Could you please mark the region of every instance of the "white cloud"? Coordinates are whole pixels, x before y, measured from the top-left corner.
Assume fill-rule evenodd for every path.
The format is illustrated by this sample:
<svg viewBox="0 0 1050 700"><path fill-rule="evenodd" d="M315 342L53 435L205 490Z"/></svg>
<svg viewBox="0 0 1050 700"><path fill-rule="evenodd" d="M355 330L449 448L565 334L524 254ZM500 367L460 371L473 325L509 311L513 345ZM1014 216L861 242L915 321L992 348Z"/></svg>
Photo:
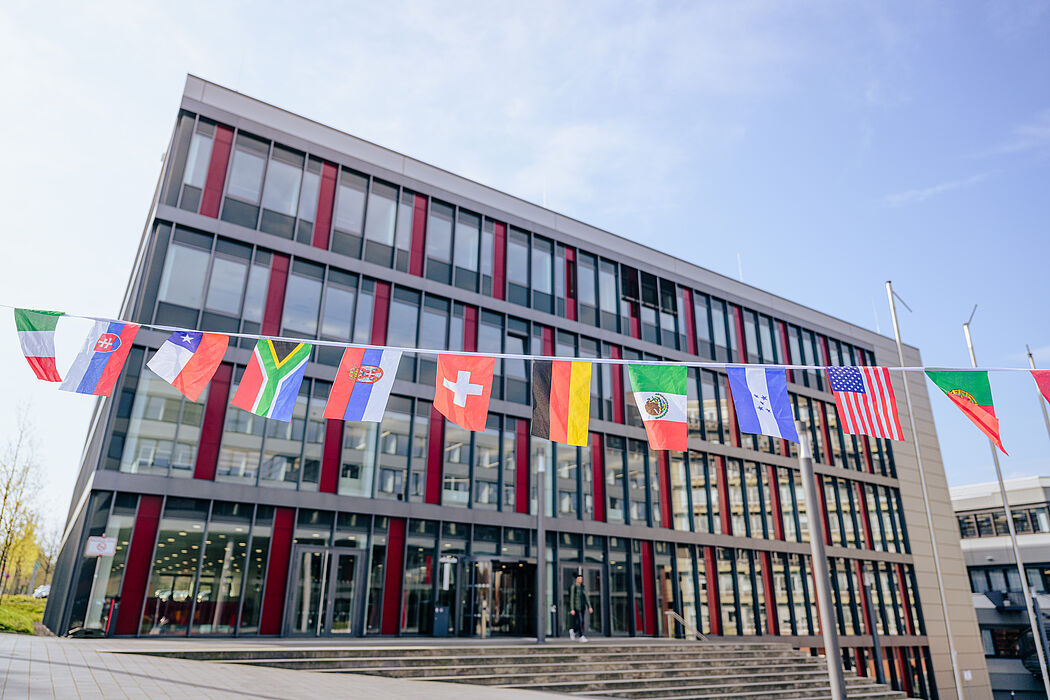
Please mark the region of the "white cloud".
<svg viewBox="0 0 1050 700"><path fill-rule="evenodd" d="M1011 130L1011 136L1001 143L979 154L979 156L988 156L1033 153L1040 155L1050 155L1050 109L1046 109L1029 122L1015 126Z"/></svg>
<svg viewBox="0 0 1050 700"><path fill-rule="evenodd" d="M989 178L993 173L983 173L966 178L945 182L929 187L914 189L888 195L883 200L885 205L891 207L898 207L921 203L939 195L954 191L971 187Z"/></svg>

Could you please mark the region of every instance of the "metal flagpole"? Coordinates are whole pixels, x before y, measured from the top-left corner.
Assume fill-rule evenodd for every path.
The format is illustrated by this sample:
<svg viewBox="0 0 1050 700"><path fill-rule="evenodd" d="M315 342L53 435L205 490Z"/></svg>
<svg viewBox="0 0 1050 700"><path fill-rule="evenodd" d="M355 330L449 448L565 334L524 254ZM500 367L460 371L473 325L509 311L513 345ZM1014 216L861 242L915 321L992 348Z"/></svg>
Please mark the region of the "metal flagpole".
<svg viewBox="0 0 1050 700"><path fill-rule="evenodd" d="M825 536L822 519L813 512L808 520L814 581L816 591L821 630L823 636L832 700L845 700L846 696L842 657L832 604L830 585L830 576L825 547ZM805 500L811 510L817 502L818 504L811 446L809 440L809 435L802 423L796 421L796 430L799 436L799 462Z"/></svg>
<svg viewBox="0 0 1050 700"><path fill-rule="evenodd" d="M1037 394L1039 403L1047 430L1049 436L1050 434L1050 416L1047 411L1046 404L1042 392L1037 390ZM1032 370L1036 369L1032 352L1028 346L1026 345L1027 354L1030 366Z"/></svg>
<svg viewBox="0 0 1050 700"><path fill-rule="evenodd" d="M1004 509L1016 565L1019 573L1026 608L1029 619L1038 656L1045 692L1050 698L1050 679L1044 654L1043 635L1041 620L1037 619L1033 606L1027 578L1017 541L1012 511L1008 503L1007 495L998 457L998 449L994 442L989 438L990 446L998 484ZM969 320L963 324L963 328L972 366L976 368L977 364L969 325L977 308L976 304Z"/></svg>
<svg viewBox="0 0 1050 700"><path fill-rule="evenodd" d="M545 453L540 449L538 456L536 472L537 484L537 530L536 599L537 621L537 644L545 644L546 630L546 606L545 583L546 564L545 559L545 525L544 521L545 509Z"/></svg>
<svg viewBox="0 0 1050 700"><path fill-rule="evenodd" d="M930 534L933 558L952 667L958 699L964 700L961 672L960 672L950 619L938 546L929 499L928 488L919 445L914 412L906 373L902 373L902 380L908 411L913 444L928 529ZM905 361L895 303L895 296L891 282L887 280L886 284L892 323L894 330L900 365L904 367Z"/></svg>

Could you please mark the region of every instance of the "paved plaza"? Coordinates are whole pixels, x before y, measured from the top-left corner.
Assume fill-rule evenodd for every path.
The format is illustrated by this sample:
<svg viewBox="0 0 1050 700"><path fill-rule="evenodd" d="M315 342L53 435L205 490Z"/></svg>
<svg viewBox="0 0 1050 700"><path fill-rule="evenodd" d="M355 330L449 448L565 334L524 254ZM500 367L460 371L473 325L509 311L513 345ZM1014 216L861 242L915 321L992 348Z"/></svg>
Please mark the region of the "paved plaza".
<svg viewBox="0 0 1050 700"><path fill-rule="evenodd" d="M0 634L0 700L18 700L24 698L219 698L255 699L352 698L454 700L481 698L496 700L540 700L565 696L529 691L503 690L480 686L395 679L364 675L324 673L186 660L119 652L181 648L219 647L266 648L266 643L200 640L106 639L94 640Z"/></svg>

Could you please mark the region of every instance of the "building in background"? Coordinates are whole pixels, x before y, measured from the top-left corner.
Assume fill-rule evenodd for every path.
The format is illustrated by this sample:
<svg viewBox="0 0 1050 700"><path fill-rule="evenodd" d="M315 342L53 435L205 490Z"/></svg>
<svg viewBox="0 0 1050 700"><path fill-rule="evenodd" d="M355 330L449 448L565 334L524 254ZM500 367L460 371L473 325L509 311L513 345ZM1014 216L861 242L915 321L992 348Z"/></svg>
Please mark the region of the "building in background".
<svg viewBox="0 0 1050 700"><path fill-rule="evenodd" d="M791 399L815 446L820 502L804 503L794 443L739 433L723 370L689 369L688 452L651 452L621 366L594 366L589 445L580 449L530 438L530 370L527 360L497 360L490 419L485 432L467 433L432 409L435 357L406 354L381 425L321 419L341 350L316 347L291 423L266 421L229 405L254 342L236 339L201 401L189 402L143 366L167 333L141 331L113 398L98 402L45 618L56 634L165 635L518 635L535 635L535 514L540 506L547 514L547 634L567 635L569 582L580 572L596 601L591 626L597 635L653 637L684 633L669 612L709 635L777 638L810 650L821 647L809 557L807 518L821 517L827 529L837 625L843 637L844 663L858 673L873 675L872 629L881 636L887 680L920 697L954 697L954 685L912 445L844 435L823 371L789 372ZM652 360L859 365L897 364L896 346L887 338L205 81L190 76L122 310L124 319L179 327L438 349ZM960 561L925 385L915 380L913 394L936 520L947 524L939 536L960 663L970 672L969 698L989 696L982 651ZM84 557L88 536L116 537L113 556ZM545 503L536 504L535 467L541 455L548 465ZM700 243L705 233L683 220L683 241ZM907 363L921 364L918 351L907 347Z"/></svg>
<svg viewBox="0 0 1050 700"><path fill-rule="evenodd" d="M1005 513L997 482L951 488L951 497L958 521L962 547L993 690L996 698L1032 699L1046 697L1035 658L1035 676L1023 664L1026 649L1022 639L1031 629L1021 590L1020 578L1010 541ZM1050 477L1032 477L1006 481L1007 494L1014 518L1015 530L1029 585L1041 612L1044 626L1050 623L1050 543Z"/></svg>

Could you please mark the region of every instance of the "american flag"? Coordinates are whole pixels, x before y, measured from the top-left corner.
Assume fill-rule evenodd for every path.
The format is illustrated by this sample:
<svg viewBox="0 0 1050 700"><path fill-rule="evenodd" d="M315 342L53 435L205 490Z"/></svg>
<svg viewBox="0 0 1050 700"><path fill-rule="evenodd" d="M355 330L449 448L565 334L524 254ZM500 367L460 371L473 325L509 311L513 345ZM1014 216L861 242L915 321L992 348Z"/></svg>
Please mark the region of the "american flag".
<svg viewBox="0 0 1050 700"><path fill-rule="evenodd" d="M834 395L840 419L846 432L896 440L904 440L898 416L896 403L888 370L884 367L847 367L826 367Z"/></svg>

